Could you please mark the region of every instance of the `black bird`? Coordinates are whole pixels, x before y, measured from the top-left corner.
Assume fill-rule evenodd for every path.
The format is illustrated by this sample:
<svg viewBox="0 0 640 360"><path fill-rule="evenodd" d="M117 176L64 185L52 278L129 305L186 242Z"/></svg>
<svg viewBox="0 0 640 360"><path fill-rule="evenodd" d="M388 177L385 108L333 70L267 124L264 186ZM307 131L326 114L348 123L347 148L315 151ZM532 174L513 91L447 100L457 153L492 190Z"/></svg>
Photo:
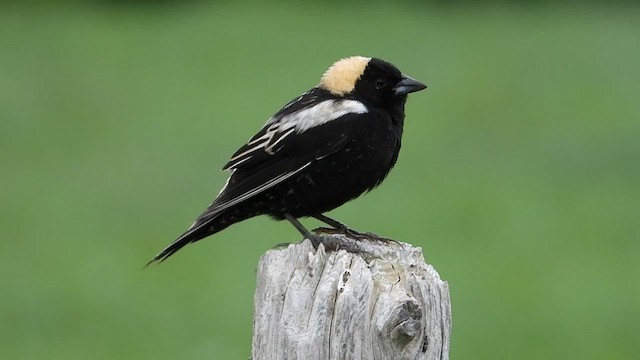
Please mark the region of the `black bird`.
<svg viewBox="0 0 640 360"><path fill-rule="evenodd" d="M379 185L396 162L401 144L407 94L425 89L425 85L403 74L393 65L381 59L354 56L337 61L323 75L318 85L290 102L269 119L259 132L237 151L222 169L231 171L229 179L213 202L196 220L191 227L157 255L151 262L165 260L186 245L214 234L233 224L252 217L265 214L277 220L288 219L306 238L314 238L296 219L303 217L313 217L341 230L347 229L343 224L323 215Z"/></svg>

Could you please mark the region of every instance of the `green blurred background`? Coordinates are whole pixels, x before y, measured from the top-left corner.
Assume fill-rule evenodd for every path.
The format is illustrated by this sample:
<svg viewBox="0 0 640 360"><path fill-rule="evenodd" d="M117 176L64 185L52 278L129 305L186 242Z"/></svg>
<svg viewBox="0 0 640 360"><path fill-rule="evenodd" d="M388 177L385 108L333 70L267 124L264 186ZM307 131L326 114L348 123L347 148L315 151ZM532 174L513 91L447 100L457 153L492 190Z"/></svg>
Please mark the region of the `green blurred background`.
<svg viewBox="0 0 640 360"><path fill-rule="evenodd" d="M408 74L429 84L429 90L410 96L402 153L398 164L381 188L330 213L359 230L372 231L423 247L426 258L450 284L453 303L452 359L637 359L640 352L640 39L640 7L629 3L565 5L501 2L491 5L404 2L312 5L290 2L268 5L256 2L130 4L106 2L89 3L69 1L53 5L0 4L0 186L2 240L0 254L0 359L246 359L250 352L255 269L260 255L277 243L297 241L300 235L288 224L257 217L183 250L161 266L141 269L152 256L184 230L217 193L227 176L217 170L281 105L317 83L322 72L337 58L357 54L386 58Z"/></svg>

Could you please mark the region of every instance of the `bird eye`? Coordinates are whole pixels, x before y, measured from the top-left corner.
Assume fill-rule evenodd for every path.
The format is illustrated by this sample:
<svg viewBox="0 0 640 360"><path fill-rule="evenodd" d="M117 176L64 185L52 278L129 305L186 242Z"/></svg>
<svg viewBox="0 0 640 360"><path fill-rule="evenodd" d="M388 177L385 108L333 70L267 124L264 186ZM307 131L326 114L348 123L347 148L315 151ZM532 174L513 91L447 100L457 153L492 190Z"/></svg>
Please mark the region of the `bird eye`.
<svg viewBox="0 0 640 360"><path fill-rule="evenodd" d="M379 78L380 79L376 79L375 82L376 89L379 89L385 87L387 85L387 81L385 79Z"/></svg>

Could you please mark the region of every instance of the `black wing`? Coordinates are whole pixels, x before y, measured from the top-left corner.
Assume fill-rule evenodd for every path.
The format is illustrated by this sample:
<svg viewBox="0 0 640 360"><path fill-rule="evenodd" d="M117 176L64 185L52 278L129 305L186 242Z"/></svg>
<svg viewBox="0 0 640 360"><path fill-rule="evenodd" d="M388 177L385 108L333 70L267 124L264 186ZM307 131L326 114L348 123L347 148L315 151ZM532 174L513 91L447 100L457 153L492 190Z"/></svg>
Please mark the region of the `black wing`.
<svg viewBox="0 0 640 360"><path fill-rule="evenodd" d="M313 89L288 104L268 121L263 128L235 153L223 169L231 170L231 175L226 185L212 203L196 220L188 230L156 256L154 260L163 260L187 244L203 238L194 234L207 226L226 210L279 184L302 171L318 159L331 155L347 144L356 129L352 118L368 111L362 103L351 100L341 100L330 97L323 89ZM317 119L324 119L319 124Z"/></svg>
<svg viewBox="0 0 640 360"><path fill-rule="evenodd" d="M280 135L271 142L264 143L262 147L253 149L244 160L233 164L232 171L227 183L220 193L204 213L200 215L193 227L198 227L214 218L225 210L273 187L283 182L307 168L315 161L330 155L338 151L349 141L354 130L352 124L346 118L339 120L341 126L322 126L308 130L302 133L295 133ZM277 142L278 147L273 149L272 144Z"/></svg>
<svg viewBox="0 0 640 360"><path fill-rule="evenodd" d="M260 131L238 150L234 154L222 170L232 170L228 183L201 217L207 218L272 187L291 177L310 165L313 161L336 152L347 143L354 124L350 117L368 112L367 108L361 103L355 100L339 99L322 89L314 88L286 105L267 122Z"/></svg>

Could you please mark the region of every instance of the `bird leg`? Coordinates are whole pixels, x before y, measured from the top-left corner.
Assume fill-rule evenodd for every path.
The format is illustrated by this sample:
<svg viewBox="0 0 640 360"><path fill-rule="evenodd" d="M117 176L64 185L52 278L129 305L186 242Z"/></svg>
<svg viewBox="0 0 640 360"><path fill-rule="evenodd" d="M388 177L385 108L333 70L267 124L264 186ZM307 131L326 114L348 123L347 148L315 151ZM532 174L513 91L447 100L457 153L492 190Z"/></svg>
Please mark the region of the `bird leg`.
<svg viewBox="0 0 640 360"><path fill-rule="evenodd" d="M363 233L350 229L345 225L338 221L321 214L317 215L313 215L311 216L333 227L333 229L323 228L316 229L313 231L318 232L318 230L329 230L321 232L342 234L350 238L356 240L374 240L384 242L396 242L394 240L382 237L372 233ZM326 247L334 250L339 248L340 246L324 240L321 234L313 234L306 229L295 217L288 213L283 213L284 217L307 239L309 239L316 248L322 243Z"/></svg>
<svg viewBox="0 0 640 360"><path fill-rule="evenodd" d="M296 218L289 214L288 213L284 213L283 215L305 238L310 240L314 246L315 247L317 247L321 241L314 235L305 228Z"/></svg>
<svg viewBox="0 0 640 360"><path fill-rule="evenodd" d="M324 223L333 227L338 232L343 234L353 239L360 240L368 239L371 240L376 240L386 242L394 242L394 240L378 236L378 235L368 232L364 233L351 229L344 224L336 220L321 214L312 215L312 217Z"/></svg>
<svg viewBox="0 0 640 360"><path fill-rule="evenodd" d="M334 219L328 217L322 214L317 214L319 215L312 215L312 217L324 223L333 227L338 230L345 231L350 229L344 224Z"/></svg>

